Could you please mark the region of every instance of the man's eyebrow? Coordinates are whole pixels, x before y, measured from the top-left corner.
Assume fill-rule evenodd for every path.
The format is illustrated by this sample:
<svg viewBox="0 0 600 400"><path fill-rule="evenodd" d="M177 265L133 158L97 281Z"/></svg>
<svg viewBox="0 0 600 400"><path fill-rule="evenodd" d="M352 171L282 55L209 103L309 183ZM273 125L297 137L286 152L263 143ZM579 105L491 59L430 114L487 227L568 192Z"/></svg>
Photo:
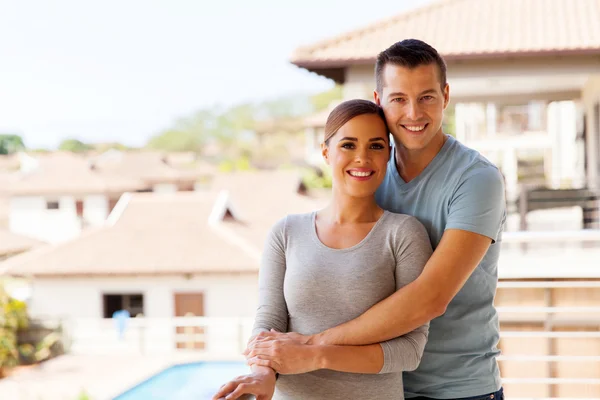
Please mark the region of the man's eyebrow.
<svg viewBox="0 0 600 400"><path fill-rule="evenodd" d="M387 97L389 98L391 97L406 96L404 93L400 92L394 92L390 93Z"/></svg>
<svg viewBox="0 0 600 400"><path fill-rule="evenodd" d="M402 92L392 92L394 93L390 93L387 97L389 98L391 97L406 96L406 94ZM429 94L433 93L433 94L437 93L436 89L431 88L424 91L419 94L420 96L422 95Z"/></svg>

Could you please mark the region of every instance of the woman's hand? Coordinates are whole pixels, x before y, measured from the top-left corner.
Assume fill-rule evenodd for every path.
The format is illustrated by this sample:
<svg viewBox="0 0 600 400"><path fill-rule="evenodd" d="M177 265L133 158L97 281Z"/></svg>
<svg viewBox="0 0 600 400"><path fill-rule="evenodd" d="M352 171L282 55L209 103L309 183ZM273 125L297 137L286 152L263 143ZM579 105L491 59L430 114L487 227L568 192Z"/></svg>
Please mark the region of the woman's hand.
<svg viewBox="0 0 600 400"><path fill-rule="evenodd" d="M256 396L256 400L271 400L274 393L276 380L275 372L271 369L261 368L260 371L255 371L250 374L237 377L228 383L222 386L217 393L213 396L213 400L217 400L225 398L227 400L237 399L244 394L252 394Z"/></svg>

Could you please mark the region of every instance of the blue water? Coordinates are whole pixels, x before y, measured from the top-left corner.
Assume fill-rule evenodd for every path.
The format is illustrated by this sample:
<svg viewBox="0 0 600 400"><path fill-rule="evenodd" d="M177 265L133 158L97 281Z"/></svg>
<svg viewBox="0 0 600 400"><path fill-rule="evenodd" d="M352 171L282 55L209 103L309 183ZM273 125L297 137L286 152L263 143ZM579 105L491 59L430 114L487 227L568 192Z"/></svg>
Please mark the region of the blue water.
<svg viewBox="0 0 600 400"><path fill-rule="evenodd" d="M114 400L210 400L220 386L236 377L251 372L246 364L238 362L202 362L200 363L182 364L168 368L113 399Z"/></svg>

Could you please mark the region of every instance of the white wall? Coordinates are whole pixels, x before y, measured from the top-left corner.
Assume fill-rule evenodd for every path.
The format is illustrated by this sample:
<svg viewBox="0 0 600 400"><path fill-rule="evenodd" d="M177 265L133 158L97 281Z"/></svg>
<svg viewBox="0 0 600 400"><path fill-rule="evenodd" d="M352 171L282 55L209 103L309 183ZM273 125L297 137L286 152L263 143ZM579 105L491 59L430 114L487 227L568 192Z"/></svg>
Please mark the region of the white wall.
<svg viewBox="0 0 600 400"><path fill-rule="evenodd" d="M600 137L598 137L596 132L600 131L600 120L596 120L594 116L594 105L600 102L600 74L590 78L584 86L583 95L583 105L586 115L587 151L589 166L587 180L590 187L600 188Z"/></svg>
<svg viewBox="0 0 600 400"><path fill-rule="evenodd" d="M103 224L108 216L109 212L109 201L106 195L89 195L84 197L83 212L83 218L89 226L99 226Z"/></svg>
<svg viewBox="0 0 600 400"><path fill-rule="evenodd" d="M246 317L253 316L256 309L257 299L257 274L246 275L223 275L199 276L188 279L181 277L66 278L36 278L32 284L32 296L29 307L31 315L42 317L102 318L102 295L106 293L143 293L145 316L156 318L174 317L174 292L204 292L205 317Z"/></svg>
<svg viewBox="0 0 600 400"><path fill-rule="evenodd" d="M199 292L204 293L205 316L215 318L230 317L253 318L257 306L258 280L257 273L245 275L225 275L201 276L188 279L181 277L89 278L36 279L32 284L32 297L29 302L29 313L34 317L48 317L61 318L73 342L72 351L76 353L104 352L112 350L161 353L174 352L174 338L175 330L170 321L175 314L174 293ZM153 319L150 325L142 331L133 327L127 330L125 340L119 340L114 327L103 319L103 294L142 293L144 297L144 316ZM245 343L250 334L251 322L240 325L237 318L212 321L210 326L205 329L207 351L219 354L240 353L240 348L231 349L233 344ZM164 319L164 324L156 320Z"/></svg>
<svg viewBox="0 0 600 400"><path fill-rule="evenodd" d="M577 130L577 111L575 102L571 101L563 101L561 102L553 102L548 105L547 117L548 119L547 125L549 134L552 141L552 156L550 170L548 175L550 185L555 188L568 187L573 183L578 181L577 160L577 144L576 140Z"/></svg>
<svg viewBox="0 0 600 400"><path fill-rule="evenodd" d="M13 232L51 243L57 243L71 239L78 236L81 231L81 224L76 215L75 200L73 197L65 196L54 198L45 198L41 196L18 196L10 199L9 206L9 229ZM46 201L59 201L59 209L53 210L47 210Z"/></svg>
<svg viewBox="0 0 600 400"><path fill-rule="evenodd" d="M152 188L152 191L156 193L173 193L178 191L178 188L176 184L170 183L157 183L159 184L154 184Z"/></svg>
<svg viewBox="0 0 600 400"><path fill-rule="evenodd" d="M352 66L346 69L345 74L345 81L343 89L343 96L344 100L360 98L369 100L373 100L373 91L376 85L375 84L374 65L360 65L358 66Z"/></svg>

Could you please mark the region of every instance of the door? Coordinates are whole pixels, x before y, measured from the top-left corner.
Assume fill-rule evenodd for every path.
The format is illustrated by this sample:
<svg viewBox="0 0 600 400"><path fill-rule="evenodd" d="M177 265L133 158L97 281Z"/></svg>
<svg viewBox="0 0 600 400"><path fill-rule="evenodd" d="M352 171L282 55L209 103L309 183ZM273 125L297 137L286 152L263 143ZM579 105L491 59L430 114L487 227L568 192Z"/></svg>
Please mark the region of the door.
<svg viewBox="0 0 600 400"><path fill-rule="evenodd" d="M204 316L204 306L203 293L174 293L175 311L175 317L199 317ZM191 326L187 327L176 327L176 332L178 339L176 339L176 348L181 349L205 349L205 341L203 336L205 331L203 327Z"/></svg>

